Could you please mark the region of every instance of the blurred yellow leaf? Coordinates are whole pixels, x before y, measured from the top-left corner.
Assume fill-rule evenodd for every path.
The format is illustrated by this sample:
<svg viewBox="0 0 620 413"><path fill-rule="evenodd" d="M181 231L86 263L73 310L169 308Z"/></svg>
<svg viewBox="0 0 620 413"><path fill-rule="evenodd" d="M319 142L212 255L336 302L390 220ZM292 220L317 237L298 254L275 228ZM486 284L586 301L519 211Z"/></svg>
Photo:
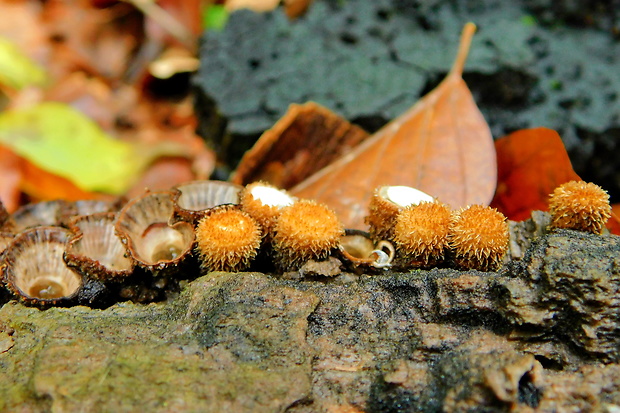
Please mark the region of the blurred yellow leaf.
<svg viewBox="0 0 620 413"><path fill-rule="evenodd" d="M117 140L109 136L100 129L97 124L79 112L64 104L49 102L45 102L31 108L0 113L0 142L35 165L50 173L66 178L82 190L120 195L126 192L142 173L146 166L159 156L188 156L187 149L179 145L165 142L150 146L141 146Z"/></svg>
<svg viewBox="0 0 620 413"><path fill-rule="evenodd" d="M41 85L45 84L47 80L47 76L44 70L19 50L17 46L5 38L0 37L0 83L18 90L30 85Z"/></svg>

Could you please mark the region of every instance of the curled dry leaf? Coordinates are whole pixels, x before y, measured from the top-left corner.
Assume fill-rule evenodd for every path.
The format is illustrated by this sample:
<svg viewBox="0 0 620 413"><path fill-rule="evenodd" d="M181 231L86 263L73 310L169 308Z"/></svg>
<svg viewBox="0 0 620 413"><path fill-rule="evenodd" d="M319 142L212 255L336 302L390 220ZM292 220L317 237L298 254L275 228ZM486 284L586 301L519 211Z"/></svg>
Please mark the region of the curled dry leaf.
<svg viewBox="0 0 620 413"><path fill-rule="evenodd" d="M243 157L232 179L234 183L245 185L252 182L262 180L284 189L288 189L350 151L368 137L368 133L313 101L301 105L292 103L284 116L270 129L264 132L258 141Z"/></svg>
<svg viewBox="0 0 620 413"><path fill-rule="evenodd" d="M474 23L468 23L464 29L457 57L451 71L441 84L406 112L395 119L349 153L296 186L290 191L296 196L315 199L333 207L348 228L364 228L363 219L373 188L383 185L403 185L415 187L456 208L470 204L488 204L494 195L496 183L496 159L491 132L461 76L475 27Z"/></svg>
<svg viewBox="0 0 620 413"><path fill-rule="evenodd" d="M546 128L522 129L495 141L498 164L498 184L496 193L491 205L499 210L510 219L517 221L529 218L533 210L548 210L549 195L557 187L566 182L574 180L581 180L573 169L568 155L560 137L556 131Z"/></svg>

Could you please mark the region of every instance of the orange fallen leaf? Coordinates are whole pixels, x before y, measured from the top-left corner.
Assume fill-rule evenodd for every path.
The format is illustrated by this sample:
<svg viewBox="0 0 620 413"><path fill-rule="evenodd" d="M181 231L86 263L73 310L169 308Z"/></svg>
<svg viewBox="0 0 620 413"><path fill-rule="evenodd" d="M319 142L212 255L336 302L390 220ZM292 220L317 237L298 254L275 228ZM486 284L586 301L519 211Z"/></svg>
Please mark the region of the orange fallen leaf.
<svg viewBox="0 0 620 413"><path fill-rule="evenodd" d="M19 187L21 180L20 162L21 158L13 152L5 147L0 145L0 199L8 212L13 212L19 207L21 192Z"/></svg>
<svg viewBox="0 0 620 413"><path fill-rule="evenodd" d="M26 194L36 201L62 199L70 201L88 199L112 199L108 195L82 190L67 179L43 170L4 146L0 145L0 198L8 211L13 212L19 207L22 193Z"/></svg>
<svg viewBox="0 0 620 413"><path fill-rule="evenodd" d="M347 153L368 137L368 133L322 106L311 101L302 105L292 103L283 117L270 129L264 132L254 146L245 153L232 178L232 182L243 185L260 180L266 181L280 188L289 189L311 175Z"/></svg>
<svg viewBox="0 0 620 413"><path fill-rule="evenodd" d="M612 207L612 215L608 222L606 226L611 233L616 235L620 235L620 204L613 204Z"/></svg>
<svg viewBox="0 0 620 413"><path fill-rule="evenodd" d="M61 199L71 201L91 199L112 199L111 196L93 192L84 191L67 179L46 171L36 166L27 160L22 158L20 165L22 176L20 187L22 191L38 201Z"/></svg>
<svg viewBox="0 0 620 413"><path fill-rule="evenodd" d="M475 203L488 204L492 199L496 185L496 159L491 132L461 76L475 27L474 23L468 23L464 28L457 57L451 71L441 84L406 112L392 121L348 154L294 187L291 192L297 196L315 199L332 207L348 228L364 228L363 221L373 189L381 185L405 185L414 187L426 192L455 208Z"/></svg>
<svg viewBox="0 0 620 413"><path fill-rule="evenodd" d="M557 186L572 180L581 180L574 171L567 153L560 137L556 131L546 128L534 128L517 131L505 137L498 139L495 143L498 165L498 184L496 193L491 205L499 210L510 219L518 221L528 219L532 210L540 210L547 211L549 196Z"/></svg>

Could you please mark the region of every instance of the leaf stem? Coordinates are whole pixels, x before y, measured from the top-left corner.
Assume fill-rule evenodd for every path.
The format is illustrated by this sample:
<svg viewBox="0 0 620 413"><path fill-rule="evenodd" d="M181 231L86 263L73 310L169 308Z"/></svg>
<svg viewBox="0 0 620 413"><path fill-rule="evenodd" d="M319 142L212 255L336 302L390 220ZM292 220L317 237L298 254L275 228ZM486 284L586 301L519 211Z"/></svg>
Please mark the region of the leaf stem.
<svg viewBox="0 0 620 413"><path fill-rule="evenodd" d="M144 14L149 17L167 31L190 50L194 50L196 46L196 40L190 31L164 9L157 5L154 0L124 0L137 8Z"/></svg>
<svg viewBox="0 0 620 413"><path fill-rule="evenodd" d="M461 34L457 55L449 74L450 75L462 76L463 71L466 60L469 53L470 48L473 36L476 30L476 26L473 22L469 22L465 24L465 25Z"/></svg>

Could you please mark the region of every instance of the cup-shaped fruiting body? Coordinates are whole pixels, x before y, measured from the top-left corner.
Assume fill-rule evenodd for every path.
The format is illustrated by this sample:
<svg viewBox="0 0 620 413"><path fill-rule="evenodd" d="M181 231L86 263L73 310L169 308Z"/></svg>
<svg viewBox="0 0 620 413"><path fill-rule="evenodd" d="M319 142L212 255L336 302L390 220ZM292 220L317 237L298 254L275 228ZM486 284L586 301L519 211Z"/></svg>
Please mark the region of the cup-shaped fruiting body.
<svg viewBox="0 0 620 413"><path fill-rule="evenodd" d="M41 226L61 226L60 217L62 212L66 207L68 201L58 200L53 200L27 204L21 207L13 213L13 220L15 224L15 232L20 232L30 228Z"/></svg>
<svg viewBox="0 0 620 413"><path fill-rule="evenodd" d="M549 209L552 216L550 227L557 228L572 229L597 234L601 234L606 223L611 216L611 209L608 193L598 185L581 181L571 181L557 187L551 195L549 203Z"/></svg>
<svg viewBox="0 0 620 413"><path fill-rule="evenodd" d="M86 276L104 282L110 282L121 281L132 274L134 267L134 263L124 245L114 231L115 214L102 212L93 214L80 216L73 219L70 224L71 230L75 234L69 242L64 254L64 258L67 265L77 270Z"/></svg>
<svg viewBox="0 0 620 413"><path fill-rule="evenodd" d="M240 193L240 204L241 208L256 220L261 226L266 237L266 241L269 241L277 218L282 209L293 204L296 199L287 192L265 182L259 181L246 185Z"/></svg>
<svg viewBox="0 0 620 413"><path fill-rule="evenodd" d="M341 255L341 259L353 268L362 267L366 268L371 267L384 269L390 267L395 255L395 250L393 246L390 242L383 240L375 244L370 237L369 233L360 230L350 229L346 229L344 235L340 238L338 246Z"/></svg>
<svg viewBox="0 0 620 413"><path fill-rule="evenodd" d="M412 205L416 205L423 201L428 202L433 201L433 197L423 192L411 187L405 186L379 186L374 191L369 204L369 212L365 219L366 224L369 226L369 232L372 239L376 241L393 239L393 228L395 224L396 217L401 210L406 207Z"/></svg>
<svg viewBox="0 0 620 413"><path fill-rule="evenodd" d="M172 192L168 191L147 192L141 196L130 200L119 212L115 226L115 231L129 251L136 264L151 271L172 270L191 253L194 242L194 228L192 224L183 221L170 225L173 214Z"/></svg>
<svg viewBox="0 0 620 413"><path fill-rule="evenodd" d="M15 224L10 214L6 209L4 205L0 199L0 231L9 232L15 231L14 230Z"/></svg>
<svg viewBox="0 0 620 413"><path fill-rule="evenodd" d="M198 222L196 229L196 237L197 243L196 248L202 268L207 271L242 271L248 268L258 252L261 244L262 232L259 224L248 214L237 207L231 205L214 208Z"/></svg>
<svg viewBox="0 0 620 413"><path fill-rule="evenodd" d="M68 303L77 297L83 285L83 279L81 275L67 267L63 259L63 253L67 243L71 236L71 232L61 227L37 227L23 232L16 237L5 252L2 274L5 284L10 291L22 301L42 306L63 304Z"/></svg>
<svg viewBox="0 0 620 413"><path fill-rule="evenodd" d="M338 219L334 211L322 204L309 200L300 200L287 207L283 208L275 223L272 241L275 263L281 270L292 270L298 268L308 260L320 260L326 258L334 248L337 248L340 239L345 233L343 225Z"/></svg>
<svg viewBox="0 0 620 413"><path fill-rule="evenodd" d="M411 205L402 209L397 216L393 231L393 237L399 258L405 267L430 267L439 265L445 258L445 254L449 249L448 236L452 212L448 206L440 202L422 202L417 205Z"/></svg>
<svg viewBox="0 0 620 413"><path fill-rule="evenodd" d="M195 224L205 215L206 211L219 205L234 204L239 204L239 193L243 187L229 182L210 180L197 180L181 184L174 187L173 199L175 214L178 218Z"/></svg>
<svg viewBox="0 0 620 413"><path fill-rule="evenodd" d="M448 234L449 244L453 252L455 264L459 267L465 269L476 269L482 271L494 271L501 267L503 259L507 252L509 240L509 233L508 224L505 216L494 208L480 205L472 205L453 214Z"/></svg>
<svg viewBox="0 0 620 413"><path fill-rule="evenodd" d="M13 240L15 236L12 232L0 231L0 253L1 255Z"/></svg>
<svg viewBox="0 0 620 413"><path fill-rule="evenodd" d="M70 202L64 202L58 213L58 217L57 217L59 225L69 228L71 227L71 222L74 218L99 213L116 212L119 208L118 204L119 200L112 201L106 200L96 200L92 199L90 200L81 200Z"/></svg>

